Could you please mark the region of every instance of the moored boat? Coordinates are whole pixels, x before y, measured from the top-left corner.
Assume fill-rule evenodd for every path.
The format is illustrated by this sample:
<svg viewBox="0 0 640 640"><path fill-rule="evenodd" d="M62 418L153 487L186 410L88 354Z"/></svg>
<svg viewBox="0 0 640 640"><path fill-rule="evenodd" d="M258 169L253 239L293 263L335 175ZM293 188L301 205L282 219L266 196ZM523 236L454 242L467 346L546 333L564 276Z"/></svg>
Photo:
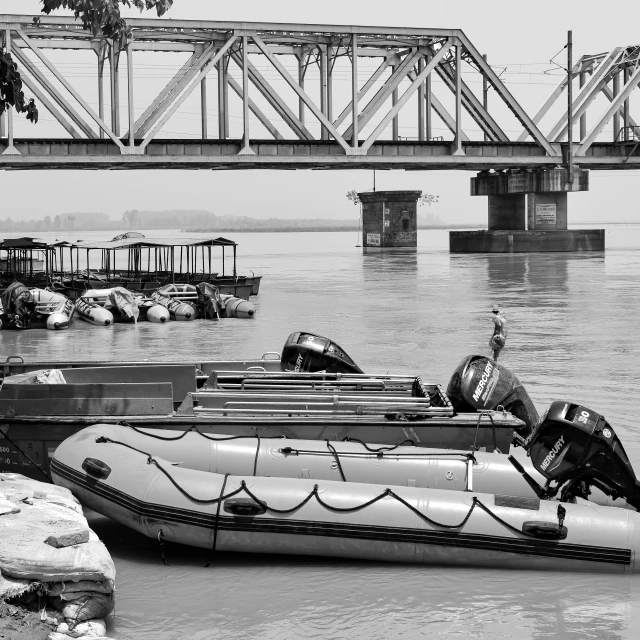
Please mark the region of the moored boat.
<svg viewBox="0 0 640 640"><path fill-rule="evenodd" d="M574 494L561 502L549 496L520 497L502 493L487 493L373 483L336 481L311 478L260 477L254 465L253 472L237 475L194 469L191 461L161 458L128 443L100 436L98 426L75 435L57 448L50 468L55 483L69 488L84 505L154 539L167 540L218 551L300 554L428 564L626 573L640 571L636 558L640 548L640 514L636 511L595 505ZM578 418L584 411L610 433L611 446L591 446L581 441L581 426L573 420L574 405L555 402L542 426L533 434L531 451L535 466L546 478L553 474L543 462L550 454L545 446L561 429L567 445L575 446L580 460L566 459L562 484L600 485L610 493L618 490L636 509L640 504L636 477L625 476L628 482L607 479L606 470L624 471L623 450L606 421L583 407L578 407Z"/></svg>
<svg viewBox="0 0 640 640"><path fill-rule="evenodd" d="M277 437L216 435L208 434L195 427L182 431L167 429L139 428L126 424L97 424L83 430L76 440L80 443L86 436L133 448L196 471L241 476L296 478L411 487L498 494L508 491L508 496L533 499L539 497L546 479L533 465L528 457L464 450L440 449L417 446L408 442L395 445L386 445L367 443L354 439L343 441L324 441ZM594 486L588 500L602 506L633 508L625 499L614 499Z"/></svg>
<svg viewBox="0 0 640 640"><path fill-rule="evenodd" d="M155 304L165 307L168 311L172 320L177 321L189 321L194 320L198 317L196 304L190 304L183 301L183 292L177 290L177 286L185 286L169 284L161 288L151 294L151 298Z"/></svg>
<svg viewBox="0 0 640 640"><path fill-rule="evenodd" d="M88 290L83 293L82 297L86 302L99 305L111 312L114 322L137 323L140 313L137 300L132 292L123 287L112 287L114 288Z"/></svg>
<svg viewBox="0 0 640 640"><path fill-rule="evenodd" d="M14 282L2 293L0 308L0 328L4 329L17 330L32 328L44 328L52 330L60 330L68 328L73 317L75 310L70 300L62 294L46 289L36 288L28 289L23 283Z"/></svg>
<svg viewBox="0 0 640 640"><path fill-rule="evenodd" d="M140 317L154 323L166 323L172 318L168 309L149 298L145 299L144 298L139 302Z"/></svg>
<svg viewBox="0 0 640 640"><path fill-rule="evenodd" d="M87 322L99 326L108 326L113 324L114 318L112 313L101 304L94 299L81 297L76 300L74 304L78 317Z"/></svg>
<svg viewBox="0 0 640 640"><path fill-rule="evenodd" d="M45 328L51 330L60 330L68 328L73 318L75 309L68 297L60 293L51 291L47 289L35 288L31 290L35 303L35 312L30 322L30 326L34 328Z"/></svg>
<svg viewBox="0 0 640 640"><path fill-rule="evenodd" d="M230 318L245 318L243 319L253 318L255 314L255 306L248 300L241 298L224 294L221 294L220 297L223 305L225 317Z"/></svg>

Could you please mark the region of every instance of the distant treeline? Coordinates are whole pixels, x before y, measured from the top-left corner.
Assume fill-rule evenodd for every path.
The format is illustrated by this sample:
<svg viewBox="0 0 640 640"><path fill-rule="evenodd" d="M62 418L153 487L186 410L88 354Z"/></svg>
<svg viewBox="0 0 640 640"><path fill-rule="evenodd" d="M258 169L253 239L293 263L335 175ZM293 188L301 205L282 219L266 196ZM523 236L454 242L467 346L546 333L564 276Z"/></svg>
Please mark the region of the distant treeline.
<svg viewBox="0 0 640 640"><path fill-rule="evenodd" d="M61 214L53 216L46 215L43 219L20 220L13 220L10 216L5 219L0 219L0 232L41 231L55 231L86 230L119 229L123 223L111 220L107 214L101 213L81 213Z"/></svg>
<svg viewBox="0 0 640 640"><path fill-rule="evenodd" d="M125 211L119 220L114 220L104 213L88 212L66 213L53 216L47 215L41 219L23 220L14 220L10 217L0 221L0 233L87 230L106 230L181 229L190 232L206 232L211 233L240 231L345 231L359 228L358 218L344 219L306 218L290 219L274 218L260 219L247 216L217 215L209 211L199 210L171 210L157 211L132 209ZM448 226L434 213L427 213L418 216L418 228L443 227Z"/></svg>

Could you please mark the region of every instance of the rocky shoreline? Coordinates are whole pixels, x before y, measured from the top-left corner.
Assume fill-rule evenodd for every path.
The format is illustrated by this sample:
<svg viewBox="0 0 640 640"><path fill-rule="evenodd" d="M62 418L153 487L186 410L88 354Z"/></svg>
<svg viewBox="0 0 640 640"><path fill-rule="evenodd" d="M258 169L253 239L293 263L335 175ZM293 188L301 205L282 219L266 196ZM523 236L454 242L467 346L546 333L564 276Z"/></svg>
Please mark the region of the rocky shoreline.
<svg viewBox="0 0 640 640"><path fill-rule="evenodd" d="M67 640L71 638L105 637L107 632L106 618L114 609L115 567L106 548L89 527L79 503L67 489L39 482L17 474L0 473L0 640Z"/></svg>

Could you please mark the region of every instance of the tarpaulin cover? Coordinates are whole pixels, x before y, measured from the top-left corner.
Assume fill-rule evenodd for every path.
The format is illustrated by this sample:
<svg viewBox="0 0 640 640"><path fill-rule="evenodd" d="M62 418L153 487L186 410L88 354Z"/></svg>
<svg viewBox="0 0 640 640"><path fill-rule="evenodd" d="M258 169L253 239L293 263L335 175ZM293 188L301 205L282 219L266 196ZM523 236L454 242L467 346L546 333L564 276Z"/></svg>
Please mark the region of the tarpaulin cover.
<svg viewBox="0 0 640 640"><path fill-rule="evenodd" d="M132 292L123 287L114 287L110 292L107 298L104 306L108 309L113 308L117 308L119 312L129 318L133 317L135 322L137 322L139 314L139 309L135 297Z"/></svg>

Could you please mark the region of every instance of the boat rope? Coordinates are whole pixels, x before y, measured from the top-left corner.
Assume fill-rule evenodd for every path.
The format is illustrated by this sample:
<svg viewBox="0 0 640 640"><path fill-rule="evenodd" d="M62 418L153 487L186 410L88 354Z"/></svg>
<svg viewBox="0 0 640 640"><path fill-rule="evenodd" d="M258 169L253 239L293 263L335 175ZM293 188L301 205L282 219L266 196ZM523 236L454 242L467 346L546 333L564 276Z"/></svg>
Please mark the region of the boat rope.
<svg viewBox="0 0 640 640"><path fill-rule="evenodd" d="M284 447L279 450L283 454L328 456L329 455L340 455L344 457L363 458L374 458L381 459L385 457L390 457L395 459L410 458L449 458L454 457L477 461L473 452L456 451L454 452L432 452L428 451L422 452L413 452L385 453L383 450L378 453L358 452L346 452L333 449L329 451L296 449L291 447Z"/></svg>
<svg viewBox="0 0 640 640"><path fill-rule="evenodd" d="M225 441L237 439L256 439L256 451L254 459L253 471L253 475L257 477L257 469L261 444L261 438L265 437L258 434L251 436L234 436L219 438L212 438L199 432L202 436L210 440L217 441ZM114 440L106 436L98 436L95 441L97 443L108 443L117 444L126 447L135 451L147 455L151 455L128 444L120 441ZM136 432L158 439L168 441L173 441L178 440L185 436L188 432L197 427L193 427L187 430L177 437L164 437L146 433L138 430L132 427ZM281 439L281 436L271 436L274 438Z"/></svg>
<svg viewBox="0 0 640 640"><path fill-rule="evenodd" d="M210 560L206 563L205 568L209 567L213 559L213 555L215 554L216 550L219 525L220 510L229 474L227 472L224 477L220 493L217 504L216 515L214 521L213 541L212 543L211 556Z"/></svg>
<svg viewBox="0 0 640 640"><path fill-rule="evenodd" d="M118 421L115 426L125 426L142 435L163 441L175 441L180 440L191 432L197 433L204 438L213 441L226 441L238 439L251 439L255 438L274 439L288 439L285 435L268 436L250 435L240 435L216 437L201 431L196 425L192 425L177 436L164 436L147 432L140 429L125 421Z"/></svg>
<svg viewBox="0 0 640 640"><path fill-rule="evenodd" d="M257 468L259 456L260 451L261 443L260 435L256 434L256 451L254 460L253 475L254 477L257 476Z"/></svg>
<svg viewBox="0 0 640 640"><path fill-rule="evenodd" d="M422 520L433 526L448 530L455 530L463 528L476 508L481 509L497 522L514 533L527 537L536 538L535 534L516 528L496 514L479 499L473 495L471 507L460 523L452 525L439 522L423 513L388 487L381 493L366 502L350 507L339 507L328 503L321 498L319 491L319 485L315 484L312 491L297 504L291 507L282 509L271 506L256 496L248 487L245 481L241 480L238 488L224 495L222 490L217 498L203 499L192 496L183 488L179 485L171 475L153 456L147 454L147 464L154 464L184 496L198 504L220 504L225 500L236 496L241 493L245 493L258 505L266 511L281 514L291 514L304 506L313 498L324 508L331 511L341 513L353 513L364 509L388 497L393 498L407 508Z"/></svg>
<svg viewBox="0 0 640 640"><path fill-rule="evenodd" d="M159 548L162 561L165 566L169 566L166 560L165 553L164 540L164 536L162 528L161 528L158 533L157 537L159 544Z"/></svg>
<svg viewBox="0 0 640 640"><path fill-rule="evenodd" d="M486 415L489 419L491 423L492 433L493 447L493 451L499 453L503 453L497 448L496 431L496 427L492 413L488 412L480 412L477 421L475 434L473 446L473 451L479 450L479 446L477 444L479 434L479 430L482 417Z"/></svg>
<svg viewBox="0 0 640 640"><path fill-rule="evenodd" d="M384 446L377 448L372 448L366 443L359 439L347 436L342 439L343 442L353 442L361 444L366 450L373 453L386 452L392 451L403 445L407 445L415 446L415 442L410 439L406 439L403 441L392 446Z"/></svg>
<svg viewBox="0 0 640 640"><path fill-rule="evenodd" d="M54 483L50 475L42 466L38 464L15 442L9 437L7 433L2 433L3 438L7 440L14 448L16 450L21 454L47 479L49 483Z"/></svg>
<svg viewBox="0 0 640 640"><path fill-rule="evenodd" d="M338 453L335 448L330 442L329 440L326 440L326 444L336 463L342 479L345 483L347 481L341 463Z"/></svg>

